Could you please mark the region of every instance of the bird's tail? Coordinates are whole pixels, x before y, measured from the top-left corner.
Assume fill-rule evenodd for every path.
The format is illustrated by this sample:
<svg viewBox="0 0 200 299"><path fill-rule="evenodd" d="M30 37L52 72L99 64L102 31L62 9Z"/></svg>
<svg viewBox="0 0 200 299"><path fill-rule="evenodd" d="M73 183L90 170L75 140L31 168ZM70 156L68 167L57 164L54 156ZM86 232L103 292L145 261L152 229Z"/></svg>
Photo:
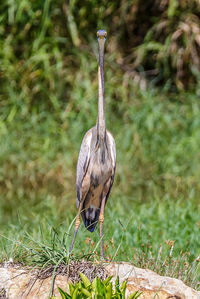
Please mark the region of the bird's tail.
<svg viewBox="0 0 200 299"><path fill-rule="evenodd" d="M83 209L83 211L81 213L82 218L86 228L91 232L93 232L98 222L100 211L100 207L98 208L92 205L91 205L88 207Z"/></svg>

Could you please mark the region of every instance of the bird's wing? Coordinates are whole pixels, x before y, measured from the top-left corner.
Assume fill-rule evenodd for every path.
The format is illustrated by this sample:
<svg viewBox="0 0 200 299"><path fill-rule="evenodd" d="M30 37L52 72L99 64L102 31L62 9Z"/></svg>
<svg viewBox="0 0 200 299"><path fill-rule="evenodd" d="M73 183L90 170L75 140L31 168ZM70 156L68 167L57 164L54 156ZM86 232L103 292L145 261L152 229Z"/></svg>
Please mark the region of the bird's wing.
<svg viewBox="0 0 200 299"><path fill-rule="evenodd" d="M113 170L115 173L116 163L116 148L115 141L112 135L109 131L107 131L108 145L110 149L111 156L112 162Z"/></svg>
<svg viewBox="0 0 200 299"><path fill-rule="evenodd" d="M115 141L112 135L109 131L107 131L108 143L109 148L110 146L110 150L112 162L112 173L110 178L107 183L108 184L107 188L108 186L108 191L106 197L106 202L108 198L114 181L116 165L116 148Z"/></svg>
<svg viewBox="0 0 200 299"><path fill-rule="evenodd" d="M86 174L90 159L90 148L92 136L92 129L90 129L85 135L82 142L79 154L77 166L77 178L76 182L77 188L77 207L79 207L80 201L81 200L80 195L80 191L82 184L84 178Z"/></svg>

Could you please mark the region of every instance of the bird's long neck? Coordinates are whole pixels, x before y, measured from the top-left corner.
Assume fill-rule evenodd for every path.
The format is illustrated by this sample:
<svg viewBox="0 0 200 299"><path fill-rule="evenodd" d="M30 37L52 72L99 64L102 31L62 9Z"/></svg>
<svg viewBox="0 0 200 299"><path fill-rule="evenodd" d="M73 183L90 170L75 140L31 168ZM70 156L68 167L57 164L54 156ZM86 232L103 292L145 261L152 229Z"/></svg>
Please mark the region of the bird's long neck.
<svg viewBox="0 0 200 299"><path fill-rule="evenodd" d="M104 94L104 40L99 40L99 58L98 77L98 101L98 110L97 129L97 135L100 142L104 140L105 138L106 128L105 113Z"/></svg>

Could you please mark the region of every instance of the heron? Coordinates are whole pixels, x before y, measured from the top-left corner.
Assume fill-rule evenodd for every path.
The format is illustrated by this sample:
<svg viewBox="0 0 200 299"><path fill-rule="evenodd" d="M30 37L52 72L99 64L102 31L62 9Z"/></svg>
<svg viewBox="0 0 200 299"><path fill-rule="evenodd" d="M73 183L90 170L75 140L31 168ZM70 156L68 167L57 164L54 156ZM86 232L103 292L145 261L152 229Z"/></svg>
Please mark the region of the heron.
<svg viewBox="0 0 200 299"><path fill-rule="evenodd" d="M101 260L104 259L103 231L104 215L104 211L113 183L115 174L116 162L116 150L115 141L112 135L106 128L105 112L104 89L104 47L107 35L106 30L97 30L97 37L99 48L98 84L98 113L96 125L89 130L85 135L82 142L78 159L77 168L77 178L76 182L77 188L77 200L78 214L75 223L75 230L70 249L70 253L73 248L75 239L80 225L80 216L81 214L85 227L91 232L93 232L99 220L100 228L100 250Z"/></svg>

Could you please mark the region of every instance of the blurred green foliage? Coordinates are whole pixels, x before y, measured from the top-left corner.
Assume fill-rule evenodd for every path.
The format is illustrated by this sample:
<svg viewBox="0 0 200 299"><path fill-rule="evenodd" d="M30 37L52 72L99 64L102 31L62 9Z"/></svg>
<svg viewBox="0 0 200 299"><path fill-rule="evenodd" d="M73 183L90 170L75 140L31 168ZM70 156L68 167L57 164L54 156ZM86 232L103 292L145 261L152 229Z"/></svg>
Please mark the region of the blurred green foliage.
<svg viewBox="0 0 200 299"><path fill-rule="evenodd" d="M96 38L96 29L105 28L108 32L105 60L105 89L107 126L115 136L117 147L117 169L115 182L106 210L105 228L108 239L114 238L115 244L122 244L117 253L118 259L135 260L135 250L145 251L148 237L150 232L153 255L157 252L159 245L169 239L176 240L174 254L177 258L181 250L190 252L188 260L193 262L200 253L199 229L200 161L200 145L199 60L199 22L200 10L199 1L162 0L158 1L89 1L55 1L1 0L0 5L0 136L1 140L0 153L0 233L25 242L24 230L28 231L35 240L42 238L49 242L49 226L62 227L61 231L65 232L76 213L75 204L76 200L75 177L77 158L81 141L85 132L95 124L97 115L97 75L98 53ZM1 259L12 257L22 260L17 244L0 238ZM89 233L82 229L77 241L83 251L88 249L83 240ZM99 237L97 230L92 236L96 242ZM43 238L39 226L43 226ZM168 255L165 249L162 256Z"/></svg>
<svg viewBox="0 0 200 299"><path fill-rule="evenodd" d="M76 76L82 62L83 57L93 56L96 51L96 43L95 36L97 28L105 27L108 32L108 40L107 51L112 67L119 74L126 72L136 80L142 81L154 78L155 83L165 85L167 89L199 88L199 77L200 63L199 59L200 43L200 5L198 0L182 1L173 0L123 1L104 1L100 2L88 0L82 1L73 0L69 1L60 0L56 1L49 0L32 2L25 0L8 1L2 0L0 6L0 33L1 87L3 93L14 99L14 104L20 106L23 102L23 112L36 106L42 106L46 103L54 109L68 99L69 103L71 91Z"/></svg>

